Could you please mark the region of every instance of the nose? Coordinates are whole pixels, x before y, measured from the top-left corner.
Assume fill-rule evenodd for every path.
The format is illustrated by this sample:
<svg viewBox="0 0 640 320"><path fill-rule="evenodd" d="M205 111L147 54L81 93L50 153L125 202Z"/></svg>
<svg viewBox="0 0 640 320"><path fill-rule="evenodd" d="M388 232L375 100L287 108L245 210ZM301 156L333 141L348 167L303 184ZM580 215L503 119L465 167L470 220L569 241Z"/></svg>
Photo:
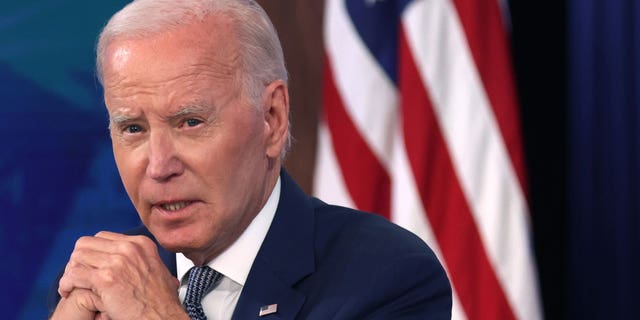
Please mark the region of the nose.
<svg viewBox="0 0 640 320"><path fill-rule="evenodd" d="M176 142L170 132L156 130L155 132L150 132L148 144L148 162L146 170L146 175L150 178L159 182L167 181L173 177L181 175L184 170L184 163L180 160L180 156L176 148Z"/></svg>

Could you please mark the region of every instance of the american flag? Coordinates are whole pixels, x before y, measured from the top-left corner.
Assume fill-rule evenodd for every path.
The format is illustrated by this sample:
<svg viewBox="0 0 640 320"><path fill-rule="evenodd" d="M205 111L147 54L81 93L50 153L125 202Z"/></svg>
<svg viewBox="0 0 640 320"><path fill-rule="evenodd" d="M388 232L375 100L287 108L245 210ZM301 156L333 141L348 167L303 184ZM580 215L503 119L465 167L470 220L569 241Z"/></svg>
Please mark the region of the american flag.
<svg viewBox="0 0 640 320"><path fill-rule="evenodd" d="M541 319L542 315L535 264L532 248L523 155L514 82L510 61L504 5L497 0L326 0L324 31L325 62L323 80L323 108L314 181L314 193L326 201L378 213L419 235L433 248L446 269L453 286L453 319Z"/></svg>
<svg viewBox="0 0 640 320"><path fill-rule="evenodd" d="M260 309L259 314L260 317L275 313L277 312L277 304L272 304L264 306L263 305Z"/></svg>

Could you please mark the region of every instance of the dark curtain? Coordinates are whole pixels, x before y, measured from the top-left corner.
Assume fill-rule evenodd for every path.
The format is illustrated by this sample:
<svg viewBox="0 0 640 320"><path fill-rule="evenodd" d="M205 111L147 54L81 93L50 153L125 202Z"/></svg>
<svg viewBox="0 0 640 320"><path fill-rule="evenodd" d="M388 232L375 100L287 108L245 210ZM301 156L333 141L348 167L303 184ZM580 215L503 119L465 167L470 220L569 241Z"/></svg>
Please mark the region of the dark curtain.
<svg viewBox="0 0 640 320"><path fill-rule="evenodd" d="M569 166L568 179L569 227L567 231L569 254L569 315L575 319L640 319L639 289L640 281L639 195L640 147L640 4L635 0L569 0L568 5L568 55L569 95L568 112Z"/></svg>

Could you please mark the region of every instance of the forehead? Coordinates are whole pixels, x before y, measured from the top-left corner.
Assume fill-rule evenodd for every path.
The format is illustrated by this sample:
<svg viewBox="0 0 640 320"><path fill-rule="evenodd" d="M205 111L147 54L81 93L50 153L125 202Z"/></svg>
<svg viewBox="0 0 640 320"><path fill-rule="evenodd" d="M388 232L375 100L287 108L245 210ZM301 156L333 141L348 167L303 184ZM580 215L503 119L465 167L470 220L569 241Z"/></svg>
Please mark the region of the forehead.
<svg viewBox="0 0 640 320"><path fill-rule="evenodd" d="M146 38L119 38L109 43L105 51L103 72L104 78L105 92L120 87L133 83L145 83L151 85L179 79L186 77L193 79L207 77L228 81L236 76L239 69L239 53L236 39L232 35L232 29L230 23L224 19L208 17L203 21L183 26L174 30L163 32Z"/></svg>

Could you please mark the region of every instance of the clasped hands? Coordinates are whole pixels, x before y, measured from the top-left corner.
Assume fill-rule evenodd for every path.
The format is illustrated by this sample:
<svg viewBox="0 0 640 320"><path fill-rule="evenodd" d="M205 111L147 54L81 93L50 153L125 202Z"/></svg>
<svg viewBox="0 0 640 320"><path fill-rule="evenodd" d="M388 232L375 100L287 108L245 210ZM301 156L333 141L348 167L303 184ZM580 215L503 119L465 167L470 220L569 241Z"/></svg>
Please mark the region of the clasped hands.
<svg viewBox="0 0 640 320"><path fill-rule="evenodd" d="M131 236L103 231L92 237L82 237L77 241L59 284L58 291L62 297L51 319L73 319L77 320L92 319L189 319L181 306L177 293L180 281L172 276L159 257L156 244L146 236Z"/></svg>

